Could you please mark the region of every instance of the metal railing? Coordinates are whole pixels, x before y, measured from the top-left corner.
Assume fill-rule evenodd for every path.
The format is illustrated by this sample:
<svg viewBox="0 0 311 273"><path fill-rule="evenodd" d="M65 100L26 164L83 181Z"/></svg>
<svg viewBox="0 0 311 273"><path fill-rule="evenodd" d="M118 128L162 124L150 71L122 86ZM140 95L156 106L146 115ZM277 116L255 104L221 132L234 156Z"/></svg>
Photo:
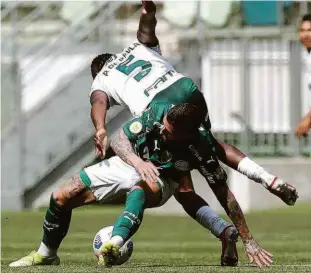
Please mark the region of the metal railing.
<svg viewBox="0 0 311 273"><path fill-rule="evenodd" d="M31 56L33 60L28 63L25 67L25 71L26 70L30 69L33 65L35 63L36 67L40 66L40 62L36 62L38 60L42 60L42 62L47 58L44 58L50 54L57 55L61 49L65 49L71 47L72 47L73 42L80 42L78 41L73 41L67 38L71 38L73 34L75 34L81 25L85 22L84 17L77 22L73 25L69 24L55 37L43 46L38 50L38 47L34 47L29 49L22 54L25 56ZM98 9L109 3L105 2L99 2L101 3ZM76 12L78 13L83 12L83 6ZM89 5L88 1L86 5Z"/></svg>

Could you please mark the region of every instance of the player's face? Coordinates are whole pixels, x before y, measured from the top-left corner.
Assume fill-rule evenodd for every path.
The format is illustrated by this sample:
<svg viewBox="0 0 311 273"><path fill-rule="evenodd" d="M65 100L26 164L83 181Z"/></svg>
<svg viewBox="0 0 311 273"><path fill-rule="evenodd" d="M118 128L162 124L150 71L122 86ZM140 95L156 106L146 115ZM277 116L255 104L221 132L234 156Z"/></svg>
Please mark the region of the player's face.
<svg viewBox="0 0 311 273"><path fill-rule="evenodd" d="M311 21L305 21L301 23L299 31L299 38L302 44L307 48L311 48Z"/></svg>
<svg viewBox="0 0 311 273"><path fill-rule="evenodd" d="M165 116L163 120L163 125L160 131L160 133L162 137L165 142L180 141L185 141L189 140L193 138L193 137L192 133L191 135L187 133L179 131L174 130L174 127L170 124Z"/></svg>

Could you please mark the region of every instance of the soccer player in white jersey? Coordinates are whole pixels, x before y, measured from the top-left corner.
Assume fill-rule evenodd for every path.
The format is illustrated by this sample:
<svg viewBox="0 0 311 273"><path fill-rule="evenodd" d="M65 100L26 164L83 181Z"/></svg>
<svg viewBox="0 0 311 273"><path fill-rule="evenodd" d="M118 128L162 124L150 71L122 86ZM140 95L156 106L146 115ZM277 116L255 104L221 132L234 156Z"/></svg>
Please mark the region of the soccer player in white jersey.
<svg viewBox="0 0 311 273"><path fill-rule="evenodd" d="M302 44L305 48L305 52L307 61L306 70L307 74L308 94L308 105L309 109L305 116L304 117L300 122L296 130L296 134L298 137L307 135L311 127L311 14L306 14L302 19L300 24L299 33L299 37Z"/></svg>
<svg viewBox="0 0 311 273"><path fill-rule="evenodd" d="M91 111L91 115L96 132L94 139L96 152L103 158L107 147L107 137L105 120L107 110L112 106L116 104L126 106L129 108L134 117L140 116L143 110L145 110L151 102L160 101L166 101L173 104L182 103L192 103L201 109L201 114L207 116L205 124L206 129L210 129L210 122L208 118L206 103L202 94L193 81L175 70L161 54L158 38L155 33L156 23L156 5L151 1L142 1L143 6L138 29L137 36L138 41L126 48L120 54L105 54L97 56L93 61L91 67L93 82L91 90L90 101L92 106ZM296 201L298 196L295 188L281 179L269 173L256 163L249 158L235 147L231 145L215 140L215 147L219 159L225 164L243 174L254 181L260 183L272 193L276 195L289 205L293 205ZM156 175L150 168L146 171L155 177Z"/></svg>
<svg viewBox="0 0 311 273"><path fill-rule="evenodd" d="M92 117L96 131L95 142L97 150L104 157L107 140L105 126L105 118L107 109L115 104L127 105L135 116L141 115L150 102L168 100L173 104L185 102L195 104L201 111L200 115L207 115L207 108L203 97L193 82L176 71L160 54L158 40L155 35L155 5L152 1L143 2L143 8L138 35L139 42L135 43L117 55L105 54L95 59L92 64L92 75L94 79L91 96L92 112ZM81 175L76 175L71 179L70 184L53 193L44 224L44 232L43 240L38 251L11 264L14 266L26 266L38 264L48 264L59 263L56 252L69 227L72 208L95 201L95 199L85 184L81 182ZM274 190L285 202L291 205L295 203L296 198L294 189L284 196L284 187L288 190L288 185L268 173L241 153L238 161L230 160L230 156L236 156L236 149L232 146L215 141L215 148L218 153L218 157L228 165L246 174L253 179L265 185L270 191ZM240 208L232 193L229 206L233 211L232 220L237 227L245 245L245 249L250 260L261 266L263 265L262 256L262 249L252 237L245 225L245 220ZM205 201L193 192L191 197L186 193L179 196L179 202L183 204L184 208L189 215L205 226L203 219L207 219L210 212L206 210L207 205ZM155 178L158 172L146 163L145 167L137 170L142 178L147 177ZM194 203L198 202L197 208L193 210ZM147 58L147 60L135 59L135 57ZM192 196L195 202L187 202ZM208 176L208 170L201 170ZM79 204L74 198L79 198ZM216 162L217 158L211 161ZM128 190L123 187L123 191ZM54 246L49 246L48 242Z"/></svg>

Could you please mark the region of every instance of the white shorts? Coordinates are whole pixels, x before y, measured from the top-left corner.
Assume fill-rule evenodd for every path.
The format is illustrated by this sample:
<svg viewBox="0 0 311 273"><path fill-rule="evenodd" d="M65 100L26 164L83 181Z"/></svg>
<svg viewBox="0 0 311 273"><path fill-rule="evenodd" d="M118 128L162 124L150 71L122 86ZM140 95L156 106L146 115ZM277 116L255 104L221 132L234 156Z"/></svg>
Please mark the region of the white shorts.
<svg viewBox="0 0 311 273"><path fill-rule="evenodd" d="M141 181L141 176L136 170L136 169L124 162L121 158L115 156L109 159L104 160L99 163L86 168L80 172L80 177L83 182L93 193L96 199L100 203L108 203L113 200L118 198L130 191L130 189ZM162 206L171 197L178 186L179 185L172 180L166 179L159 177L158 182L162 192L162 199L158 206Z"/></svg>

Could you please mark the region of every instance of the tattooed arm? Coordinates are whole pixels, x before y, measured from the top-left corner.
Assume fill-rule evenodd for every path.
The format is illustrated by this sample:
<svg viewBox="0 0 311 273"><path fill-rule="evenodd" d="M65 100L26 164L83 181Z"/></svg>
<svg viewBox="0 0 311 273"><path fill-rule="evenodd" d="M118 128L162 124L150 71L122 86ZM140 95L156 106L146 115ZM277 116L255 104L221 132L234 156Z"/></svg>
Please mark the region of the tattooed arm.
<svg viewBox="0 0 311 273"><path fill-rule="evenodd" d="M116 155L120 157L123 161L132 166L138 171L142 178L142 180L148 183L152 183L157 181L157 177L159 173L156 167L150 162L144 161L137 155L136 155L131 143L129 139L126 135L122 129L113 139L110 144Z"/></svg>
<svg viewBox="0 0 311 273"><path fill-rule="evenodd" d="M251 239L252 239L252 235L250 233L248 228L242 211L235 197L228 187L226 183L216 183L214 184L210 184L210 186L217 198L220 203L238 230L242 240L245 242Z"/></svg>
<svg viewBox="0 0 311 273"><path fill-rule="evenodd" d="M118 156L125 162L130 165L134 167L136 166L138 162L143 161L141 158L136 155L131 143L127 136L125 134L123 130L120 130L120 132L116 134L114 138L112 140L110 145L116 154Z"/></svg>
<svg viewBox="0 0 311 273"><path fill-rule="evenodd" d="M226 183L216 183L214 184L210 184L210 186L220 203L236 227L244 244L245 250L250 262L255 264L260 267L272 265L272 259L271 261L272 254L261 248L255 240L251 234L246 223L243 213L235 197L228 187Z"/></svg>
<svg viewBox="0 0 311 273"><path fill-rule="evenodd" d="M142 11L139 24L139 28L137 32L137 39L142 43L149 47L155 47L159 45L159 42L157 36L156 38L155 30L157 22L155 15L156 13L156 6L154 2L152 1L142 1Z"/></svg>

